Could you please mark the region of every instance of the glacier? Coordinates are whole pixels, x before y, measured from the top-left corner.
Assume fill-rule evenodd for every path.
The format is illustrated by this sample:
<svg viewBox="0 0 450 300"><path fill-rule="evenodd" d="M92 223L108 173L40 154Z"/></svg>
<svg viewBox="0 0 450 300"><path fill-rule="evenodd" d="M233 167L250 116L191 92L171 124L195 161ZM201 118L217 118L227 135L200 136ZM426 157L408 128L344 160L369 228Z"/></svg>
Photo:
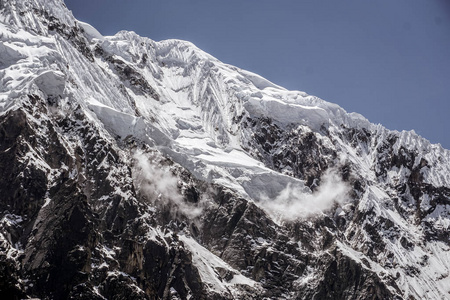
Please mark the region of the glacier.
<svg viewBox="0 0 450 300"><path fill-rule="evenodd" d="M178 40L155 41L124 30L113 36L103 36L91 25L78 21L60 0L14 0L0 2L0 91L2 196L0 210L0 266L10 271L2 278L1 293L23 297L101 299L129 295L137 299L436 299L450 299L450 175L450 151L428 141L413 131L396 132L372 123L357 113L348 113L337 105L300 91L289 91L255 74L221 62L189 42ZM327 175L331 170L336 178L330 186ZM60 263L71 272L62 277Z"/></svg>

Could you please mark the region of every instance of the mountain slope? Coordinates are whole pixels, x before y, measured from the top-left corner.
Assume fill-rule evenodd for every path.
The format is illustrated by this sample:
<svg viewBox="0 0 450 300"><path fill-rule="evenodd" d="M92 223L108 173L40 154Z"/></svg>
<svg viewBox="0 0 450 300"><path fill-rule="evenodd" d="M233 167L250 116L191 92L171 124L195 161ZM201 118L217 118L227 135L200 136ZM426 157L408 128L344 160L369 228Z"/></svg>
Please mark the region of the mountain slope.
<svg viewBox="0 0 450 300"><path fill-rule="evenodd" d="M0 242L1 294L13 298L36 297L46 299L60 298L209 299L450 299L450 238L450 151L431 143L412 132L394 132L369 122L359 114L349 114L338 106L298 91L288 91L257 75L223 63L185 41L171 40L156 42L124 30L111 37L104 37L89 25L76 20L61 1L1 1L0 34L0 173Z"/></svg>

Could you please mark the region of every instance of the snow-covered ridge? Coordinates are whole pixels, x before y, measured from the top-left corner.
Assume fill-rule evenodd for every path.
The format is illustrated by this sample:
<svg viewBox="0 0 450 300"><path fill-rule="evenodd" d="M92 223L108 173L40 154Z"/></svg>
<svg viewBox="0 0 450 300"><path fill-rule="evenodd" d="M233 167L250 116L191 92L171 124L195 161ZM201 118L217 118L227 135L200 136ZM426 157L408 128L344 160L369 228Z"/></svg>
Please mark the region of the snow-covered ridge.
<svg viewBox="0 0 450 300"><path fill-rule="evenodd" d="M450 216L447 191L450 186L450 151L429 142L413 132L395 132L371 123L359 114L346 112L337 105L299 91L289 91L253 73L225 64L186 41L170 40L156 42L124 30L113 36L103 36L94 28L73 18L61 1L35 1L1 1L0 44L0 115L5 116L16 110L26 111L24 119L35 125L38 135L48 135L38 128L54 125L56 134L72 158L79 162L94 151L98 157L91 159L109 175L99 184L112 183L116 186L100 195L88 192L91 181L85 184L86 169L72 167L68 179L79 178L87 198L100 210L120 200L123 206L135 201L132 190L122 191L123 182L134 180L127 173L133 164L130 155L136 146L162 154L204 184L212 183L228 191L242 203L231 211L245 207L238 218L245 228L250 227L254 216L266 221L264 230L285 230L282 220L294 221L303 216L307 205L289 206L294 201L319 201L325 206L313 210L322 231L319 236L330 234L335 245L343 255L381 278L399 278L399 294L420 298L445 297L448 287L448 244L441 240L424 241L429 237L442 239L448 231ZM200 272L200 279L211 284L211 290L238 292L237 285L260 288L254 281L244 277L246 270L225 261L228 256L213 255L189 235L180 235L181 244L169 244L171 233L170 229L167 234L147 237L149 241L158 241L168 249L183 248L192 254L192 262ZM67 165L53 169L29 142L23 147L32 149L21 159L48 175L53 183L54 174L70 169ZM266 252L275 252L276 241L241 233L255 249L271 244ZM293 210L288 218L268 221L271 206L261 200L276 202L280 211ZM347 175L347 179L326 180L325 171L331 169ZM235 275L224 283L215 271L225 268ZM295 266L299 281L318 280ZM149 214L157 209L145 207L147 213L139 215L142 222L155 222ZM76 139L87 131L83 126L95 128L86 142ZM46 193L43 212L51 211L54 202ZM298 236L291 235L298 251L309 251L297 242ZM318 255L329 255L333 251L317 246ZM327 198L330 190L337 190L340 200ZM315 230L313 220L297 223ZM9 227L20 226L8 217L4 223ZM414 272L422 264L426 266L419 277ZM108 259L114 259L114 250L108 250ZM216 212L222 213L226 209L220 206ZM317 267L309 273L324 271ZM344 193L351 188L354 194ZM129 280L137 280L124 273ZM438 267L440 256L444 261Z"/></svg>
<svg viewBox="0 0 450 300"><path fill-rule="evenodd" d="M106 37L107 41L102 44L110 53L120 56L126 60L131 62L144 53L148 54L158 60L156 65L151 61L148 67L153 70L177 72L182 69L182 73L171 73L172 77L179 77L176 82L167 82L173 90L179 91L188 86L182 82L192 84L200 76L209 76L209 80L219 80L223 82L227 91L220 90L227 93L228 99L224 99L235 104L239 102L244 103L253 116L269 116L281 123L295 123L300 122L304 119L310 126L318 128L323 124L332 123L366 126L370 125L362 116L355 114L347 114L343 109L336 105L298 91L289 91L272 83L258 75L221 62L198 48L190 42L179 40L167 40L159 42L153 42L139 36L132 32L121 31L113 37ZM154 48L154 51L148 52L148 47ZM195 103L194 99L188 99Z"/></svg>
<svg viewBox="0 0 450 300"><path fill-rule="evenodd" d="M189 42L174 40L155 42L132 33L122 31L113 37L106 37L100 44L107 51L122 58L139 69L140 57L145 54L148 58L142 69L147 79L161 97L161 103L144 104L137 101L136 105L144 115L148 114L160 116L159 121L165 132L171 132L172 137L181 138L188 133L190 139L208 138L221 148L231 147L239 149L243 138L240 123L236 120L245 116L252 118L270 118L282 126L293 124L304 125L316 132L320 132L324 128L336 128L336 133L340 131L340 127L366 129L382 140L391 134L399 137L393 150L398 151L402 146L422 153L433 162L439 157L443 161L450 161L450 152L437 145L432 145L426 140L413 132L402 132L390 131L378 125L371 124L362 116L356 113L348 113L337 105L299 91L289 91L270 82L260 76L223 63L202 51ZM444 187L449 181L443 178L429 179L429 182ZM446 173L448 168L445 163L431 166L440 170L438 174ZM173 128L179 129L173 132Z"/></svg>
<svg viewBox="0 0 450 300"><path fill-rule="evenodd" d="M0 17L0 21L4 24L8 24L17 27L22 28L35 33L48 33L48 27L39 20L39 15L46 14L58 19L67 26L72 27L76 24L77 20L74 18L72 13L67 8L63 0L2 0L0 3L0 8L3 12Z"/></svg>
<svg viewBox="0 0 450 300"><path fill-rule="evenodd" d="M299 91L288 91L253 73L225 64L186 41L172 40L157 42L139 36L133 32L122 31L113 36L104 37L90 25L75 20L60 1L14 1L5 5L7 19L1 27L3 50L1 55L4 66L2 82L4 92L0 101L4 110L13 104L7 100L32 88L36 88L48 96L79 99L81 105L86 108L93 107L92 100L119 113L120 122L114 122L109 112L106 118L98 112L107 110L92 110L100 120L108 120L107 128L124 139L127 135L122 128L132 128L135 124L124 125L120 112L141 118L151 128L162 134L153 143L167 145L168 139L175 144L164 152L185 153L202 153L207 155L188 155L190 161L219 155L222 166L228 162L233 166L236 158L233 153L245 153L242 148L249 136L242 127L242 120L249 119L269 118L282 127L296 125L305 126L322 136L325 129L339 134L341 127L367 130L380 141L392 133L399 137L393 149L396 153L402 146L419 152L431 161L439 160L443 162L428 167L439 171L423 171L426 181L437 186L447 186L449 182L445 175L435 175L448 173L449 151L432 145L412 132L395 133L370 123L359 114L347 112L339 106ZM83 35L92 52L96 53L94 65L85 57L79 57L79 49L74 49L73 45L47 29L41 28L43 23L39 17L27 15L34 9L41 9L66 28L73 27ZM143 83L155 92L151 95L142 94L138 89ZM373 154L368 153L367 162L371 164ZM204 174L204 178L214 178L209 171ZM343 145L333 145L343 150L349 150ZM209 159L204 162L208 164L219 159ZM31 56L29 47L36 48ZM135 136L147 141L147 136ZM334 144L325 136L324 141ZM124 85L121 81L125 79L129 82ZM246 156L246 162L254 159ZM245 169L249 163L241 163ZM350 157L359 155L348 153ZM23 65L17 68L19 62ZM116 129L112 124L118 124Z"/></svg>

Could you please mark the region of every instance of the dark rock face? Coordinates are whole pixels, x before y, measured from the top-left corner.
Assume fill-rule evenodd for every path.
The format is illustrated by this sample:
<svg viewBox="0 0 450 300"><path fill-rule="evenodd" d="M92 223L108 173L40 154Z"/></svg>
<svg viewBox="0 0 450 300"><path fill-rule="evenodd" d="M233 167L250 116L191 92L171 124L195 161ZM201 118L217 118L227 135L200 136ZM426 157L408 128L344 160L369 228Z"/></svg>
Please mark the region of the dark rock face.
<svg viewBox="0 0 450 300"><path fill-rule="evenodd" d="M19 173L17 170L29 169L17 183L4 181L2 193L12 197L2 200L3 211L18 216L29 216L13 228L4 228L10 235L10 244L21 242L20 264L3 256L1 266L6 270L13 269L5 278L2 293L19 297L25 295L47 298L98 298L167 299L174 295L182 300L194 295L195 299L229 299L231 295L213 293L205 288L197 268L192 261L192 254L178 238L177 232L189 232L208 249L244 275L262 284L262 290L246 298L253 299L293 297L300 299L347 299L353 290L362 295L357 299L384 299L392 296L375 274L366 271L362 266L333 250L336 256L323 255L318 257L312 253L328 249L336 238L335 233L329 234L320 227L337 232L336 220L320 221L311 227L298 222L287 228L276 224L257 206L235 195L233 191L217 186L210 186L196 180L187 172L181 169L175 172L188 184L183 188L185 202L198 203L202 196L212 197L215 204L205 208L204 216L193 223L188 219L175 223L170 213L165 217L141 218L148 207L140 199L131 181L132 175L115 146L100 138L96 128L89 124L80 111L75 110L74 114L62 119L44 121L48 132L56 132L45 137L38 134L38 125L27 119L27 111L14 111L2 121L2 137L3 173ZM30 149L11 151L19 148L21 139L30 139L25 145L36 145L36 149L43 149L39 156L50 166L61 169L64 164L69 167L53 179L58 185L46 181L50 171L24 165L21 159ZM324 278L314 286L296 286L294 281L312 269ZM115 169L103 169L100 164L106 162L121 172L121 192L127 193L132 197L127 199L115 194ZM73 155L60 145L61 133L77 142ZM145 239L150 227L161 226L167 234L150 240ZM216 271L220 279L227 283L236 275L233 271L217 267ZM45 110L45 100L36 98L34 104ZM26 284L16 285L18 278L26 278ZM160 207L162 214L171 207ZM37 147L46 143L56 147ZM2 180L11 180L10 176L3 176ZM373 298L363 296L375 293ZM76 127L73 122L85 125ZM298 242L305 246L298 247Z"/></svg>
<svg viewBox="0 0 450 300"><path fill-rule="evenodd" d="M273 171L302 180L313 191L317 191L327 170L336 169L339 177L350 189L346 201L317 214L292 220L277 219L269 214L261 204L225 185L202 181L155 146L132 135L119 137L90 112L89 103L78 100L79 90L48 96L36 86L30 86L30 92L11 100L18 105L0 114L0 299L11 299L294 299L418 299L421 291L414 291L414 285L424 285L423 297L447 299L448 295L433 290L436 285L427 285L447 278L446 268L437 268L450 246L449 230L444 221L450 204L450 187L437 184L426 175L437 170L442 159L427 155L427 151L401 140L403 135L380 129L324 125L316 131L298 124L280 125L269 117L253 118L236 107L231 107L232 116L222 115L216 91L225 83L209 77L216 67L213 62L205 62L198 84L204 84L197 109L209 112L200 117L215 134L215 147L226 146L233 137L241 138L242 148ZM119 87L117 93L132 116L123 114L123 118L142 117L132 94L158 104L168 100L159 95L145 69L154 58L146 53L132 56L133 63L104 49L100 43L89 44L81 27L64 23L64 18L28 5L17 5L19 19L33 12L36 16L25 23L35 35L56 36L72 47L80 65L64 59L65 70L99 62L98 69L108 74L101 78L116 78ZM140 183L137 153L161 170ZM159 181L165 175L173 182L169 195L146 192L146 186ZM180 127L196 130L200 129L182 121L169 133L176 135ZM0 10L16 11L14 5L0 0ZM67 74L66 86L78 87L74 75ZM192 76L195 62L190 62L182 74ZM157 134L148 130L147 136L150 141ZM227 117L231 120L232 127L223 126ZM146 121L158 123L156 114Z"/></svg>
<svg viewBox="0 0 450 300"><path fill-rule="evenodd" d="M318 288L313 295L308 295L306 299L381 299L400 299L402 298L392 294L380 280L377 275L370 272L364 271L364 267L340 253L335 250L332 256L329 257L329 264L326 268L324 274L323 281L319 284Z"/></svg>
<svg viewBox="0 0 450 300"><path fill-rule="evenodd" d="M317 226L326 229L318 236L314 230L296 222L288 226L291 235L303 244L312 241L321 241L322 246L312 245L306 247L311 251L320 251L333 245L338 241L343 242L343 235L350 245L357 243L356 248L368 258L362 263L357 263L345 256L335 247L332 258L323 255L320 270L316 270L322 277L322 281L312 289L303 286L296 296L300 299L402 299L402 293L396 282L396 278L391 276L381 279L377 273L368 271L370 267L369 260L384 266L387 270L396 268L398 264L397 257L390 244L393 241L399 244L405 252L413 251L417 244L412 236L404 235L400 227L389 218L377 215L373 209L362 211L353 205L345 217L336 216ZM403 169L406 175L394 180L394 184L385 184L392 200L384 204L407 220L411 220L422 230L426 241L436 241L448 245L449 241L448 230L443 230L430 221L430 216L443 207L448 206L449 195L447 187L437 187L425 182L423 174L431 164L416 150L411 150L404 146L398 147L398 137L392 134L381 138L377 135L368 131L344 128L338 138L347 142L362 156L373 155L376 178L381 182L389 182L393 172ZM356 201L362 201L370 183L358 170L358 166L347 163L340 166L334 146L338 144L335 136L324 130L320 132L302 132L300 128L280 128L269 119L247 120L244 125L248 128L252 128L254 139L250 140L247 148L256 150L252 153L270 168L303 179L314 190L318 179L328 167L339 168L342 179L353 186L351 194ZM407 276L419 276L420 268L410 266L405 268ZM304 256L307 268L315 258ZM423 267L428 265L426 257L424 262L419 264ZM328 139L331 143L323 144L322 139Z"/></svg>
<svg viewBox="0 0 450 300"><path fill-rule="evenodd" d="M254 133L254 139L250 141L249 145L243 145L249 149L254 149L253 154L271 168L278 171L294 177L304 179L307 185L313 189L318 186L321 175L330 167L335 165L334 161L337 156L335 151L323 145L315 133L305 130L298 126L293 125L289 128L282 129L278 125L268 118L258 119L257 120L248 118L243 125L249 127Z"/></svg>
<svg viewBox="0 0 450 300"><path fill-rule="evenodd" d="M114 187L109 176L112 170L102 170L98 163L110 160L117 165L121 164L118 155L108 142L93 137L94 130L86 123L86 127L78 127L78 132L69 132L71 119L45 122L48 131L61 132L78 137L82 144L76 151L75 159L62 146L59 150L59 136L55 134L48 137L39 136L35 126L24 111L13 111L2 121L2 174L22 174L13 176L2 176L1 192L8 197L2 199L2 217L28 216L15 225L4 229L9 235L8 242L13 245L20 242L20 264L8 257L2 255L0 265L5 270L0 293L18 299L27 295L51 299L79 298L128 297L135 299L167 299L170 294L170 288L174 288L182 299L190 295L202 300L207 298L197 270L192 264L190 254L174 234L159 241L139 242L146 231L138 219L142 208L138 201L119 197L108 197L109 206L98 203L101 197L112 193ZM45 143L56 145L41 151L42 162L59 169L66 162L70 169L62 172L54 180L59 183L47 182L48 170L43 170L23 159L23 155ZM104 257L104 250L101 245L110 245L116 258L110 254ZM121 189L135 195L133 185L122 185ZM28 285L18 284L18 277L25 278ZM21 143L28 146L35 144L35 148L20 149ZM77 178L70 178L67 173L79 172ZM59 166L55 164L54 152L58 152ZM2 253L10 250L5 243ZM78 114L77 119L84 121L82 116ZM92 290L94 286L98 287L96 292ZM46 198L52 200L45 204Z"/></svg>

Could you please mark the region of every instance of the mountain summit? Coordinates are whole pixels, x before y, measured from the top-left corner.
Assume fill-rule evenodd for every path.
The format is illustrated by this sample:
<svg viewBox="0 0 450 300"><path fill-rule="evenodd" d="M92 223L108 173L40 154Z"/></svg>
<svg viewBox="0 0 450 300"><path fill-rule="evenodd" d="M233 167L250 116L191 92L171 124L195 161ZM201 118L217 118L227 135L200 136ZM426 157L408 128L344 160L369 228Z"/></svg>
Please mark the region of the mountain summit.
<svg viewBox="0 0 450 300"><path fill-rule="evenodd" d="M61 0L0 0L0 294L3 299L41 298L46 299L450 299L450 151L429 142L413 132L396 132L371 123L359 114L349 113L336 105L299 91L289 91L253 73L223 63L186 41L170 40L156 42L124 30L113 36L103 36L90 25L76 20Z"/></svg>

